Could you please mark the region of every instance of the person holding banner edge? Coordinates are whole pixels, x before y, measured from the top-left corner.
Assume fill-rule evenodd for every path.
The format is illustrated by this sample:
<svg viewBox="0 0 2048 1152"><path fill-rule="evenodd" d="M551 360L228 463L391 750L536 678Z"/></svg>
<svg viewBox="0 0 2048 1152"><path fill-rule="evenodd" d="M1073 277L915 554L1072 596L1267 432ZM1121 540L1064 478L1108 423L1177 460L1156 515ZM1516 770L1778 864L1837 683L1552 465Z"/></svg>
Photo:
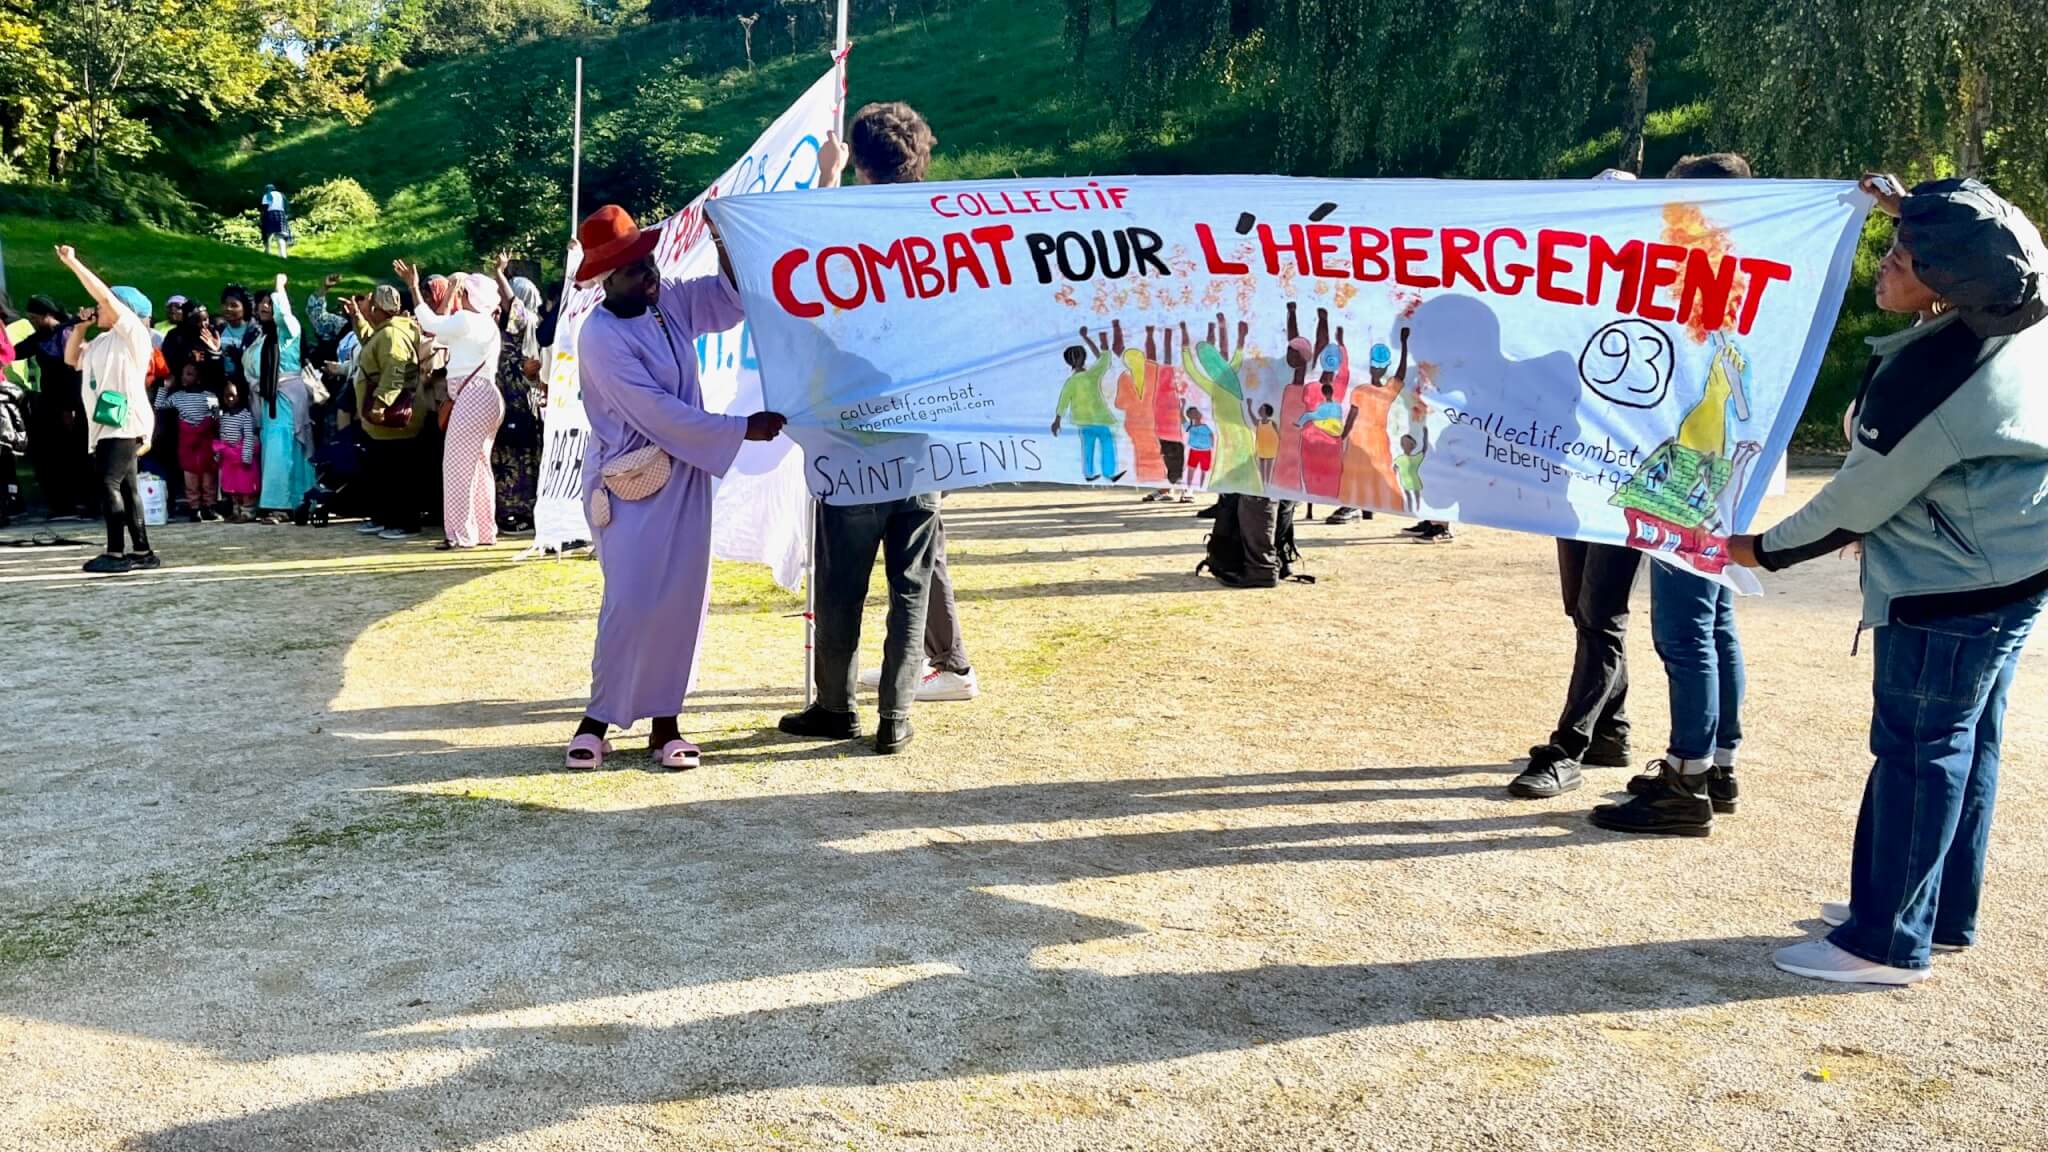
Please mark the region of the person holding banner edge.
<svg viewBox="0 0 2048 1152"><path fill-rule="evenodd" d="M1830 982L1908 984L1927 978L1933 953L1975 945L2007 698L2025 641L2048 602L2048 551L2042 544L2041 493L2048 490L2048 276L2048 248L2022 212L1974 179L1930 181L1903 195L1895 177L1869 175L1862 186L1898 224L1894 245L1880 266L1875 291L1880 309L1919 318L1905 331L1872 339L1873 362L1855 406L1855 441L1838 474L1797 512L1760 535L1733 536L1728 550L1735 563L1775 571L1861 542L1862 628L1875 629L1870 772L1856 825L1849 902L1822 905L1829 936L1776 951L1776 968Z"/></svg>
<svg viewBox="0 0 2048 1152"><path fill-rule="evenodd" d="M583 284L602 283L604 302L587 320L579 339L579 372L591 429L583 464L583 488L604 584L593 659L591 700L564 757L569 770L598 769L610 748L605 733L651 717L650 750L657 766L678 771L699 766L702 749L680 735L678 713L691 684L709 598L713 483L729 469L745 440L767 441L780 435L786 419L766 410L745 417L708 412L703 406L692 345L699 335L734 328L744 319L729 263L714 224L708 234L719 252L719 274L663 281L654 254L662 228L641 229L622 207L606 204L577 229L582 256L575 273Z"/></svg>
<svg viewBox="0 0 2048 1152"><path fill-rule="evenodd" d="M862 613L877 551L883 554L889 601L881 674L877 684L879 721L874 744L877 754L896 754L914 737L908 712L919 691L918 647L927 630L935 568L943 546L939 494L931 493L857 506L820 505L814 543L816 559L816 701L802 711L782 716L778 728L794 736L824 739L859 739L861 732L854 696ZM854 117L845 147L831 137L819 154L821 188L837 187L849 156L865 184L911 183L924 180L935 139L925 119L906 103L892 102L865 105Z"/></svg>

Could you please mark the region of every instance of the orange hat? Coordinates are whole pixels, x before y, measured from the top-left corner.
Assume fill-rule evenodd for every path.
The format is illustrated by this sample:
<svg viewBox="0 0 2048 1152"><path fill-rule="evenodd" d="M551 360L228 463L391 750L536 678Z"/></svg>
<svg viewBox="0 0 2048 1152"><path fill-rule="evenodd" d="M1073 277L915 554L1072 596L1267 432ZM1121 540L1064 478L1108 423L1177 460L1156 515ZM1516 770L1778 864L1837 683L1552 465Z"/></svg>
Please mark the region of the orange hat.
<svg viewBox="0 0 2048 1152"><path fill-rule="evenodd" d="M583 255L576 274L579 283L587 284L601 280L614 270L636 261L652 252L660 239L661 229L659 225L642 230L624 209L616 205L605 205L589 216L578 228L577 237Z"/></svg>

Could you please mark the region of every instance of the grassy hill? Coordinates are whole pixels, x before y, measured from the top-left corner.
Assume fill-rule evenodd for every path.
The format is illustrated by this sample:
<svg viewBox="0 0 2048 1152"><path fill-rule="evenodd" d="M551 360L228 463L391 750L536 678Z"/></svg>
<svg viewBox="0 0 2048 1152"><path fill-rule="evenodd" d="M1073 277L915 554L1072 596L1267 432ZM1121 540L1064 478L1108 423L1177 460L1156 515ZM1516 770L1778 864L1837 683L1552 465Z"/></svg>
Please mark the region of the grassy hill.
<svg viewBox="0 0 2048 1152"><path fill-rule="evenodd" d="M585 57L585 124L624 107L677 59L702 81L702 109L682 122L712 145L678 163L672 182L691 189L709 180L830 63L814 45L792 54L780 29L757 28L754 69L743 67L738 29L725 22L683 21L623 29L614 35L519 44L401 74L378 91L375 110L361 125L325 120L282 134L221 141L168 166L193 199L219 213L246 210L268 182L291 191L342 175L357 179L380 201L383 214L376 224L296 244L289 268L302 283L339 270L355 285L388 275L391 258L403 255L441 268L475 261L464 229L472 210L463 164L459 93L504 91L514 99L520 77L571 76L575 57ZM927 112L939 137L934 179L968 179L1023 175L1270 170L1270 125L1223 95L1141 134L1113 126L1097 86L1077 84L1071 50L1061 41L1062 6L1054 0L959 0L944 14L855 29L849 100L906 99ZM65 237L110 278L136 284L158 300L172 292L214 296L224 282L266 283L279 264L250 249L159 231L0 216L10 289L17 300L35 290L78 295L48 250ZM1809 414L1815 445L1839 439L1833 428L1863 363L1860 336L1885 324L1868 311L1869 252ZM1679 74L1650 118L1646 169L1657 172L1685 151L1706 150L1707 109ZM1590 175L1605 165L1619 134L1596 134L1559 159L1566 173ZM1099 80L1114 66L1115 45L1099 41L1089 73ZM528 254L554 265L556 249Z"/></svg>

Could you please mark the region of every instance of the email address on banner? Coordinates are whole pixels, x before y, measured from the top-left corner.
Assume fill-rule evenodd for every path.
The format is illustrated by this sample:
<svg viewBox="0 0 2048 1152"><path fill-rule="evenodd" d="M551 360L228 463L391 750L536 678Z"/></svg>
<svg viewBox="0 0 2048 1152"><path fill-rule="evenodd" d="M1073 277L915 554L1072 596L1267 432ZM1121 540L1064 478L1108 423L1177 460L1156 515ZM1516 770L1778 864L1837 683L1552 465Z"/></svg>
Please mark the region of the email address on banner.
<svg viewBox="0 0 2048 1152"><path fill-rule="evenodd" d="M1559 477L1574 477L1597 481L1611 488L1620 488L1643 460L1640 446L1618 444L1606 436L1597 441L1566 438L1563 423L1544 424L1536 419L1511 424L1501 415L1446 408L1443 414L1451 424L1480 430L1487 436L1487 458L1539 472L1545 484Z"/></svg>
<svg viewBox="0 0 2048 1152"><path fill-rule="evenodd" d="M897 431L908 425L935 425L966 412L995 407L994 399L982 394L973 382L918 394L896 395L861 401L840 411L840 426L845 431L868 433Z"/></svg>

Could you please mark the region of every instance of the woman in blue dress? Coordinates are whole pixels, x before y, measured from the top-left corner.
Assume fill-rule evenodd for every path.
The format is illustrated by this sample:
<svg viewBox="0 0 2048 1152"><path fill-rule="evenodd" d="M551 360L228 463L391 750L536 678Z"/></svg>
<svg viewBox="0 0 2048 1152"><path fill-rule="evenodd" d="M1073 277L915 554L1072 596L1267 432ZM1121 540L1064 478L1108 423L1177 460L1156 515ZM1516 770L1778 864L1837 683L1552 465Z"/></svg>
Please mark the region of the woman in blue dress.
<svg viewBox="0 0 2048 1152"><path fill-rule="evenodd" d="M258 503L264 522L284 523L316 482L312 463L311 396L301 372L301 328L286 293L286 275L279 273L273 292L256 303L253 334L242 352L242 371L249 383L259 429L263 481Z"/></svg>

